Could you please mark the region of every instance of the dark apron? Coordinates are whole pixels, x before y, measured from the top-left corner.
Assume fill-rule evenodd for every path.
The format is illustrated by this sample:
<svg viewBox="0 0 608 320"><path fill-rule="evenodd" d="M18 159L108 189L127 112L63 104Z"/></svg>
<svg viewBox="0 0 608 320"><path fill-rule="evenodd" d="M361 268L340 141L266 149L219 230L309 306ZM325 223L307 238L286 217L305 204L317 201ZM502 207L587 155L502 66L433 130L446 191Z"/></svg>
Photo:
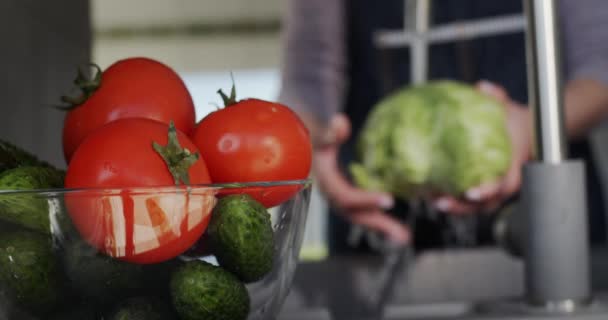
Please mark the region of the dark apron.
<svg viewBox="0 0 608 320"><path fill-rule="evenodd" d="M347 5L348 43L348 61L349 87L344 109L352 122L353 134L351 138L341 149L340 162L344 169L354 157L354 143L371 107L384 96L392 91L409 83L409 56L408 49L379 50L372 45L372 37L375 31L383 29L399 29L403 27L404 0L385 0L380 2L371 0L347 0ZM523 33L519 33L456 43L435 45L430 48L429 71L429 79L443 78L456 79L472 83L481 79L486 79L503 85L514 100L527 102L526 64L525 57L525 39ZM522 13L522 0L500 1L474 0L434 0L433 5L432 22L438 24L466 19L485 18L497 15ZM605 236L605 220L600 187L587 140L570 146L571 157L582 158L588 163L588 199L590 207L590 237L593 242L603 241ZM345 243L351 225L338 215L332 213L329 218L330 232L330 252L337 253L353 250L368 249L365 240L358 248L351 248ZM444 239L438 236L445 226L421 221L418 225L416 238L420 246L441 247L448 245ZM491 222L479 224L483 230L475 230L479 235L479 243L491 242L488 229Z"/></svg>

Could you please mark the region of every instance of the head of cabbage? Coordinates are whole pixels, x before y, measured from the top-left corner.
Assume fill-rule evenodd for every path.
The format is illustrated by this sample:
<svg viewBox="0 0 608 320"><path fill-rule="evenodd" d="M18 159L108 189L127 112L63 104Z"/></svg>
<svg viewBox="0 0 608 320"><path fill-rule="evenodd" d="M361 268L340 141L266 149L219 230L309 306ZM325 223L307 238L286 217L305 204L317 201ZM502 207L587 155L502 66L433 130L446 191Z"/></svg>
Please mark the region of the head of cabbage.
<svg viewBox="0 0 608 320"><path fill-rule="evenodd" d="M511 160L511 144L506 127L504 108L498 101L478 91L470 85L454 81L441 80L405 88L381 100L371 111L358 138L357 145L358 162L351 165L350 170L356 184L365 189L388 192L404 200L436 193L459 195L472 187L496 180L508 170Z"/></svg>

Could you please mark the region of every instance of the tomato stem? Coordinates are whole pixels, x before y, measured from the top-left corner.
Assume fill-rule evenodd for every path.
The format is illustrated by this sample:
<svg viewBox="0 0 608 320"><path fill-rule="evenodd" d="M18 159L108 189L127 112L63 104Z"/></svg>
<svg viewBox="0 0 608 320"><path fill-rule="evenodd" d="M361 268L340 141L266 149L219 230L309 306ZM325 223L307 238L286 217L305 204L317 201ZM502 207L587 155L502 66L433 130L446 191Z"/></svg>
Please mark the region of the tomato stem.
<svg viewBox="0 0 608 320"><path fill-rule="evenodd" d="M179 185L180 182L186 185L190 184L189 173L188 175L189 168L200 158L198 153L192 153L186 148L182 148L177 137L177 132L172 120L169 125L168 134L168 139L167 143L164 147L156 142L153 142L153 148L163 159L167 165L169 170L175 181L175 185Z"/></svg>
<svg viewBox="0 0 608 320"><path fill-rule="evenodd" d="M78 67L77 71L77 75L73 82L73 83L81 92L78 96L74 97L65 95L61 96L61 101L67 104L67 106L57 106L58 109L69 111L70 110L85 102L100 86L103 72L99 66L93 63L90 63L86 65L95 69L95 72L92 78L88 78L85 74L82 67Z"/></svg>
<svg viewBox="0 0 608 320"><path fill-rule="evenodd" d="M216 92L222 97L225 107L227 107L237 104L238 102L236 98L236 94L235 83L233 75L231 71L232 86L230 94L230 96L228 96L220 89Z"/></svg>

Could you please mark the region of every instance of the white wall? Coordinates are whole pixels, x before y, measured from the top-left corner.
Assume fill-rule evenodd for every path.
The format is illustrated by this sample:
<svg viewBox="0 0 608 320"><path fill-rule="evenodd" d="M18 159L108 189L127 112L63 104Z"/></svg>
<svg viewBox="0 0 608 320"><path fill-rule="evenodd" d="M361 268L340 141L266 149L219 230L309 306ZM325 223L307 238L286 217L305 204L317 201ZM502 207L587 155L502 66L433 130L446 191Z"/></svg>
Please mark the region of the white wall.
<svg viewBox="0 0 608 320"><path fill-rule="evenodd" d="M267 69L278 68L280 63L280 35L278 30L251 34L232 34L226 33L210 35L175 34L164 36L136 35L127 37L112 37L103 31L118 29L132 31L197 24L230 24L236 22L277 22L281 17L285 1L281 0L107 0L91 0L91 8L93 27L96 32L94 39L93 59L99 64L104 67L121 58L137 55L144 55L164 62L181 72L206 71L219 71L245 69Z"/></svg>
<svg viewBox="0 0 608 320"><path fill-rule="evenodd" d="M266 20L278 18L284 6L285 1L281 0L92 0L91 4L94 14L94 22L97 28L102 29L119 26L148 26L152 24L171 25L178 25L192 23L202 23L250 20Z"/></svg>
<svg viewBox="0 0 608 320"><path fill-rule="evenodd" d="M226 71L244 69L269 69L278 68L280 63L280 46L278 34L244 35L232 35L208 37L186 37L180 36L164 38L149 37L127 38L96 38L94 45L93 58L100 66L105 67L117 60L125 57L141 55L157 59L166 63L181 72L210 71Z"/></svg>

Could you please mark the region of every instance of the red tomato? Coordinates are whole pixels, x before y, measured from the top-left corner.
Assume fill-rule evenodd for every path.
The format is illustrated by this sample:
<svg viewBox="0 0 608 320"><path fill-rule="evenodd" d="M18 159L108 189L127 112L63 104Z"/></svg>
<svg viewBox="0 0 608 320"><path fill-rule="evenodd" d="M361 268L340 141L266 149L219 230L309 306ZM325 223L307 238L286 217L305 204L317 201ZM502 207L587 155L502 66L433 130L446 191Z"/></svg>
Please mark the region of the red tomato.
<svg viewBox="0 0 608 320"><path fill-rule="evenodd" d="M304 179L308 177L311 168L312 150L309 133L300 118L290 109L283 105L256 99L246 99L209 114L195 128L192 138L204 157L214 183L253 182L292 180ZM224 193L237 193L246 192L267 207L273 207L289 199L300 189L297 185L290 186L238 189L229 190Z"/></svg>
<svg viewBox="0 0 608 320"><path fill-rule="evenodd" d="M66 114L63 131L63 144L65 160L69 163L73 153L87 135L105 124L118 119L140 117L152 119L168 124L173 120L177 129L189 135L195 126L195 108L190 94L180 77L169 67L157 61L145 58L129 58L115 63L103 72L99 86L94 91L85 101L76 105Z"/></svg>
<svg viewBox="0 0 608 320"><path fill-rule="evenodd" d="M178 187L179 193L175 189L176 181L169 170L169 166L153 146L154 141L163 147L170 141L178 141L182 152L186 149L192 153L180 153L180 155L192 157L198 150L185 134L173 129L174 135L171 139L170 127L164 123L141 118L117 120L104 126L87 137L74 154L66 174L65 184L66 188L119 188L120 192L89 190L69 193L65 196L66 206L74 224L83 238L101 251L115 258L136 263L156 263L176 257L191 247L204 232L209 222L216 197L208 188L205 192L195 188L189 193L183 184ZM209 184L210 179L205 162L200 156L186 171L191 184ZM164 193L157 189L146 192L138 188L136 193L128 188L160 187L168 186Z"/></svg>

